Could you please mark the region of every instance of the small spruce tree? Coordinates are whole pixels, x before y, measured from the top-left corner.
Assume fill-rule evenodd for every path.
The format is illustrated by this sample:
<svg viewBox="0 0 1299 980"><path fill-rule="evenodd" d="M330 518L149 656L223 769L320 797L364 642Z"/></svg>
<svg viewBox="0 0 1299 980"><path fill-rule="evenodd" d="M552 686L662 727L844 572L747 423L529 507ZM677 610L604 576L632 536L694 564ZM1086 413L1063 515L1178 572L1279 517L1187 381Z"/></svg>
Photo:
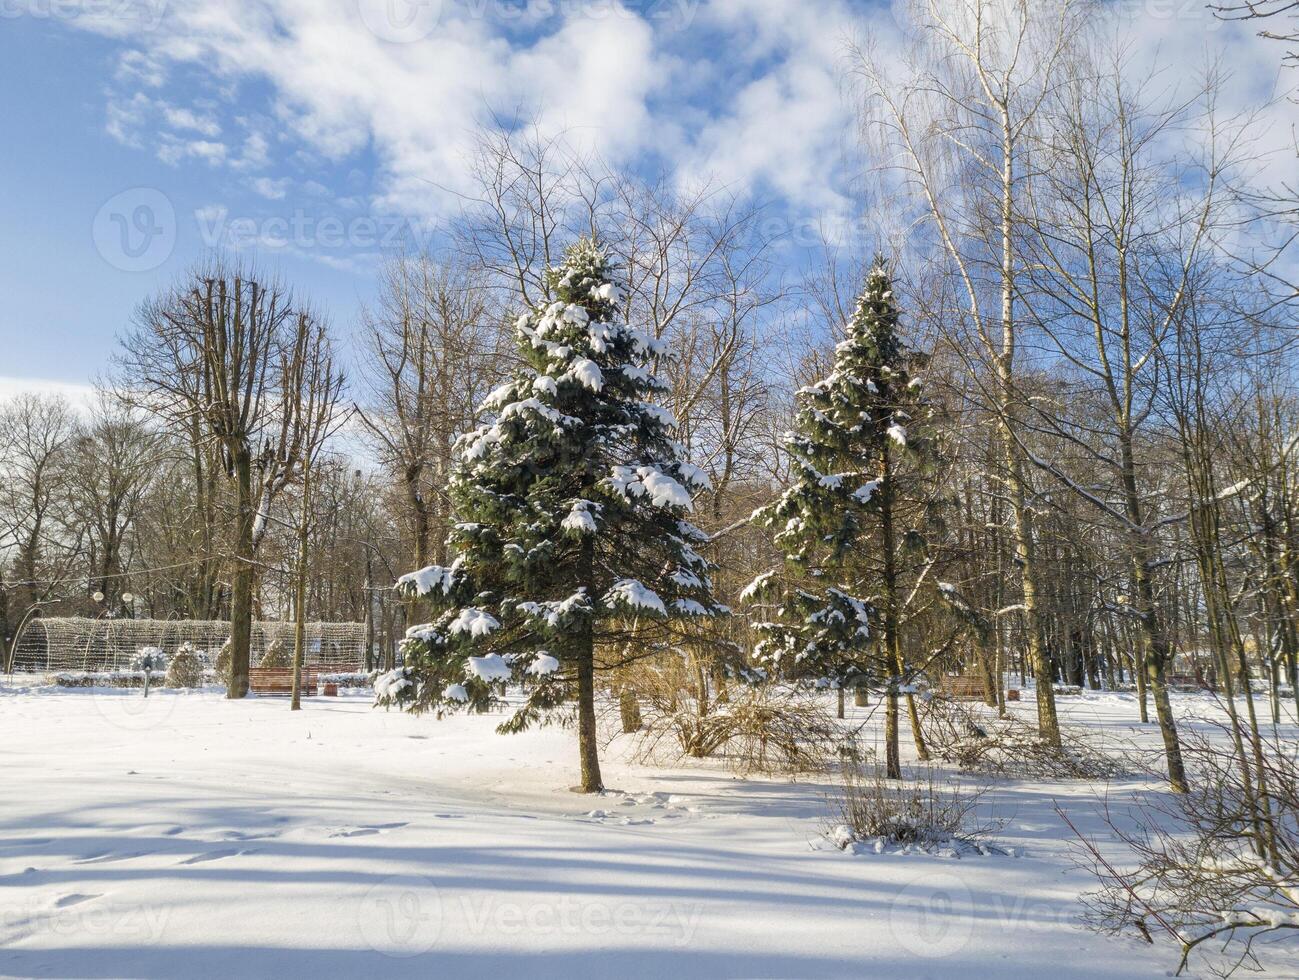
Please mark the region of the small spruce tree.
<svg viewBox="0 0 1299 980"><path fill-rule="evenodd" d="M403 646L403 665L376 682L378 700L417 711L486 710L501 703L507 685L521 685L525 697L498 731L516 732L567 706L576 706L582 792L602 789L595 728L595 672L616 665L614 650L643 649L647 638L674 620L717 616L727 611L711 597L710 564L695 548L708 538L688 521L693 491L708 487L705 471L682 460L670 434L675 420L652 400L665 390L650 368L662 351L659 341L619 320L623 296L610 261L597 243L583 238L546 274L550 298L515 322L518 347L526 366L488 397L482 409L490 421L460 439L449 491L458 520L447 539L454 558L449 567L430 566L400 579L401 592L431 600L440 614L432 622L411 629Z"/></svg>
<svg viewBox="0 0 1299 980"><path fill-rule="evenodd" d="M932 446L925 433L931 413L910 370L920 356L904 346L898 335L898 313L887 268L881 258L870 271L843 340L836 347L830 377L799 391L796 429L785 441L795 465L795 480L776 502L754 513L760 524L779 529L774 540L786 557L785 567L759 576L741 595L747 601L766 601L774 605L774 619L759 624L758 656L773 667L798 676L825 678L842 688L871 680L884 681L886 692L886 766L889 777L899 778L898 727L899 699L907 674L900 633L902 591L912 556L925 548L919 528L906 526L906 519L929 513L918 490ZM927 756L913 697L906 695L920 757Z"/></svg>

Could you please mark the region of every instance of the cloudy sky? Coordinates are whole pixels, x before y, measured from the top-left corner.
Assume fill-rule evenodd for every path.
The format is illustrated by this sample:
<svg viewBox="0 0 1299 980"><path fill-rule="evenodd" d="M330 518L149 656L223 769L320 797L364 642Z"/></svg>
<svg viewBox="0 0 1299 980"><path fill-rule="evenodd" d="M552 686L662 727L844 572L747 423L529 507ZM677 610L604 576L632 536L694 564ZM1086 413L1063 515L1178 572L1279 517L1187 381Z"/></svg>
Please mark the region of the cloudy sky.
<svg viewBox="0 0 1299 980"><path fill-rule="evenodd" d="M531 113L619 165L715 179L798 221L842 221L860 207L849 190L861 161L853 140L852 112L840 83L846 37L897 29L888 4L851 0L552 0L0 0L0 324L0 392L52 382L83 384L103 368L135 305L210 248L244 247L316 300L346 334L370 293L376 260L399 237L435 238L467 186L467 148L485 117ZM1294 79L1278 78L1279 49L1253 37L1253 28L1216 23L1195 0L1123 0L1119 15L1146 56L1178 70L1220 56L1233 73L1230 97L1242 105L1265 101ZM1279 106L1273 134L1283 138L1295 119L1293 103Z"/></svg>

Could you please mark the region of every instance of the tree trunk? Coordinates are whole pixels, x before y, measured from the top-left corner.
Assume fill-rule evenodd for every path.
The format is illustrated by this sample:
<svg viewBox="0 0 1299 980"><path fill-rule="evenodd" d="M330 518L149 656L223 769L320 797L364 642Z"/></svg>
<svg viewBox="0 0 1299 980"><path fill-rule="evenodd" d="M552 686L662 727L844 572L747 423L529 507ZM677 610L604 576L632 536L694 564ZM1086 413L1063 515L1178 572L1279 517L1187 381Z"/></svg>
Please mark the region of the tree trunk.
<svg viewBox="0 0 1299 980"><path fill-rule="evenodd" d="M604 789L599 765L594 701L595 697L593 643L589 631L581 642L577 658L579 743L580 763L580 783L577 788L579 792L588 793L600 792Z"/></svg>
<svg viewBox="0 0 1299 980"><path fill-rule="evenodd" d="M578 689L578 725L580 768L580 785L575 789L584 793L600 792L604 789L599 764L595 709L594 640L591 626L588 624L577 639L576 658ZM588 535L583 545L581 576L588 594L595 592L592 582L594 571L594 545Z"/></svg>
<svg viewBox="0 0 1299 980"><path fill-rule="evenodd" d="M890 452L886 446L882 455L882 484L880 494L880 508L884 569L882 582L885 606L884 627L885 654L891 675L889 709L894 724L892 751L896 756L898 695L898 688L903 682L906 666L901 645L899 626L897 548L892 506L894 495ZM913 695L907 694L907 707L917 754L922 761L928 761L929 754L920 725L918 714ZM840 706L842 718L842 696Z"/></svg>
<svg viewBox="0 0 1299 980"><path fill-rule="evenodd" d="M414 557L414 563L417 570L428 565L428 547L431 523L428 502L424 499L419 483L423 471L422 467L408 467L405 476L407 496L412 512L413 524L412 528Z"/></svg>
<svg viewBox="0 0 1299 980"><path fill-rule="evenodd" d="M984 689L984 702L991 707L998 707L998 685L996 671L994 662L995 652L991 647L990 638L992 631L981 629L976 632L975 644L976 658L980 671Z"/></svg>
<svg viewBox="0 0 1299 980"><path fill-rule="evenodd" d="M247 695L249 687L248 677L250 658L254 577L253 513L251 461L246 450L240 449L234 453L237 488L237 509L231 603L231 656L227 698L240 699Z"/></svg>
<svg viewBox="0 0 1299 980"><path fill-rule="evenodd" d="M368 547L366 552L363 594L365 605L365 614L364 618L366 634L366 648L364 660L364 667L367 672L374 669L375 651L374 595L372 585L372 558Z"/></svg>
<svg viewBox="0 0 1299 980"><path fill-rule="evenodd" d="M1039 730L1044 742L1059 747L1061 739L1052 683L1053 673L1049 655L1045 647L1039 607L1039 567L1035 547L1034 523L1028 502L1022 455L1015 438L1015 389L1014 364L1017 338L1015 314L1016 278L1014 234L1015 208L1015 137L1007 102L999 105L1002 139L1002 157L1000 214L1001 232L1001 345L993 358L998 386L998 413L1014 521L1016 555L1021 569L1024 615L1030 661L1034 672Z"/></svg>
<svg viewBox="0 0 1299 980"><path fill-rule="evenodd" d="M620 719L623 733L628 734L634 733L640 730L642 726L642 718L638 702L634 693L629 688L623 688L620 693L619 698Z"/></svg>
<svg viewBox="0 0 1299 980"><path fill-rule="evenodd" d="M886 755L886 777L895 780L901 779L899 740L899 713L898 696L896 683L890 681L886 697L885 751Z"/></svg>
<svg viewBox="0 0 1299 980"><path fill-rule="evenodd" d="M1044 643L1039 606L1038 565L1035 549L1033 521L1027 504L1026 483L1023 476L1022 463L1009 430L1009 422L1005 422L1005 447L1015 524L1015 541L1017 557L1021 568L1025 627L1027 634L1029 660L1034 674L1039 732L1046 743L1057 747L1061 745L1061 736L1053 689L1054 674L1051 659Z"/></svg>
<svg viewBox="0 0 1299 980"><path fill-rule="evenodd" d="M294 649L291 706L292 711L301 710L301 691L305 649L306 595L307 591L309 524L311 481L310 465L305 465L303 476L301 519L298 530L298 558L296 574Z"/></svg>

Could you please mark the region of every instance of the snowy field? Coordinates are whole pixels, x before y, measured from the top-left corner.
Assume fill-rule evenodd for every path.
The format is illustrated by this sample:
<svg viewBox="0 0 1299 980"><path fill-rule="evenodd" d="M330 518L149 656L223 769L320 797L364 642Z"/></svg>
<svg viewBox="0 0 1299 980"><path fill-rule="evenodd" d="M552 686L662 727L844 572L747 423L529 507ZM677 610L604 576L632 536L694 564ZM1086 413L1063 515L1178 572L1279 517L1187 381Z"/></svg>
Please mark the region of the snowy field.
<svg viewBox="0 0 1299 980"><path fill-rule="evenodd" d="M490 731L499 718L420 719L370 708L369 697L313 698L294 716L283 700L224 701L218 692L67 690L9 684L0 688L0 974L13 976L148 977L340 976L637 977L1148 978L1168 974L1176 956L1129 939L1100 938L1077 927L1077 896L1090 882L1071 865L1057 802L1085 829L1098 832L1102 784L1002 782L985 799L987 815L1007 821L996 840L1015 856L975 857L842 853L823 843L831 783L734 778L713 765L662 770L631 764L617 741L606 750L605 781L617 790L595 798L574 796L575 739L567 730L544 730L507 738ZM1066 718L1127 741L1137 705L1126 695L1060 699ZM1183 714L1208 711L1207 701L1189 696L1177 701ZM1107 787L1113 804L1137 787L1129 781Z"/></svg>

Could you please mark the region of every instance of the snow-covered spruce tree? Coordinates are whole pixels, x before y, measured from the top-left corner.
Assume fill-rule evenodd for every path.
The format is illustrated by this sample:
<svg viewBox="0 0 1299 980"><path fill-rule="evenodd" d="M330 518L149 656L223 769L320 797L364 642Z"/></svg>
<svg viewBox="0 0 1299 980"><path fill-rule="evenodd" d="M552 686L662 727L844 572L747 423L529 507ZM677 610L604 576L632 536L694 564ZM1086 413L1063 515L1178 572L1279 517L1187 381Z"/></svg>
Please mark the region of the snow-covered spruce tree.
<svg viewBox="0 0 1299 980"><path fill-rule="evenodd" d="M458 522L449 535L450 567L428 567L399 580L404 594L431 599L440 614L432 622L411 629L403 646L403 665L375 683L379 701L419 711L484 710L501 703L507 685L522 685L525 700L497 731L517 732L576 701L582 792L602 789L595 728L595 672L615 665L615 652L644 641L672 620L726 613L711 597L710 564L693 547L708 538L688 521L692 490L708 486L704 471L678 458L671 415L652 401L665 388L650 371L651 360L662 353L658 341L618 320L622 295L609 260L598 244L583 238L568 250L561 265L548 271L549 300L516 321L517 342L526 366L488 397L482 409L490 421L459 440L450 491Z"/></svg>
<svg viewBox="0 0 1299 980"><path fill-rule="evenodd" d="M841 686L879 680L886 686L886 766L889 777L899 778L898 725L899 696L907 671L899 633L903 589L914 565L907 557L924 552L923 536L906 522L928 512L919 491L931 444L924 431L932 413L909 369L920 356L902 345L890 276L882 259L870 271L843 340L836 346L833 372L825 379L799 391L796 430L787 436L786 446L793 459L795 480L776 502L754 513L760 524L779 529L774 541L785 555L785 568L761 574L742 594L744 600L773 603L774 620L758 624L760 658L774 668L795 676L825 678ZM913 731L921 758L927 755L913 699L907 694Z"/></svg>

